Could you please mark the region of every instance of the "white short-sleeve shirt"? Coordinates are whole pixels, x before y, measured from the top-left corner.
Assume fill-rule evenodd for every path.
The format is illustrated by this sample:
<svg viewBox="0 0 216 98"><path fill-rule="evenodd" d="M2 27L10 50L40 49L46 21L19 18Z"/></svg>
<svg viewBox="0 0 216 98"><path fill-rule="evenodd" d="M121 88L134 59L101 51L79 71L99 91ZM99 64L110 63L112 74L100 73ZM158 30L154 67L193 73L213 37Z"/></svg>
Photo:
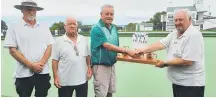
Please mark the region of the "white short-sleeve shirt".
<svg viewBox="0 0 216 98"><path fill-rule="evenodd" d="M43 57L48 45L51 45L54 41L54 40L49 29L49 27L43 24L36 23L34 27L33 28L28 25L22 18L21 20L16 23L11 24L8 29L7 32L3 46L7 48L12 47L16 47L24 56L27 59L31 62L37 62L41 60L42 58ZM31 76L35 73L25 65L17 61L17 65L16 70L14 76L16 78L30 77ZM49 73L49 68L48 63L47 61L42 72L38 74L45 74ZM10 66L12 66L11 64Z"/></svg>
<svg viewBox="0 0 216 98"><path fill-rule="evenodd" d="M87 68L86 57L90 55L90 52L87 39L83 36L78 34L76 46L79 54L79 56L76 55L76 51L74 49L75 45L66 35L62 36L56 40L55 44L53 45L52 56L53 59L59 61L58 64L58 74L60 81L60 85L63 86L70 86L79 85L85 83L87 80Z"/></svg>
<svg viewBox="0 0 216 98"><path fill-rule="evenodd" d="M176 30L171 33L166 37L160 41L166 48L167 52L168 60L171 60L175 58L181 58L185 60L193 61L195 62L191 65L193 66L169 66L168 69L168 77L174 84L186 86L204 86L205 84L205 80L204 61L204 43L202 33L196 29L193 25L190 25L188 29L184 32L184 34L179 37L177 37L177 32Z"/></svg>

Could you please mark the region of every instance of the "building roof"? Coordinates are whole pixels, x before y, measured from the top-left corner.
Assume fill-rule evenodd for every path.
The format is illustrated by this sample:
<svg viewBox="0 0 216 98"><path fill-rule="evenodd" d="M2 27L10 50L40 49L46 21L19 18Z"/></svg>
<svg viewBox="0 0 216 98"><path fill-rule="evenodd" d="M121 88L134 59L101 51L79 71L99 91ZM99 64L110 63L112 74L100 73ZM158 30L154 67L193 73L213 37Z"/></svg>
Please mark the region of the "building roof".
<svg viewBox="0 0 216 98"><path fill-rule="evenodd" d="M165 11L169 12L173 12L177 9L187 9L191 11L197 11L196 7L194 6L181 6L177 7L167 7L167 10Z"/></svg>
<svg viewBox="0 0 216 98"><path fill-rule="evenodd" d="M216 19L216 16L204 15L203 19Z"/></svg>
<svg viewBox="0 0 216 98"><path fill-rule="evenodd" d="M206 30L212 31L216 31L216 27L211 28L205 29Z"/></svg>
<svg viewBox="0 0 216 98"><path fill-rule="evenodd" d="M140 23L140 25L143 25L145 27L153 27L153 23Z"/></svg>

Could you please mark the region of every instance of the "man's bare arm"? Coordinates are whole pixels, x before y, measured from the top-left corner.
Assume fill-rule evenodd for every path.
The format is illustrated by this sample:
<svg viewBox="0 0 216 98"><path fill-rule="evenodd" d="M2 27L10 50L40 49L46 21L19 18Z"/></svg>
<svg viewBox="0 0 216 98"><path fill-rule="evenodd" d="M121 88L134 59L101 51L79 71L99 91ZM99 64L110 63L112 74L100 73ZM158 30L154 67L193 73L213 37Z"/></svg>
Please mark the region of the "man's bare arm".
<svg viewBox="0 0 216 98"><path fill-rule="evenodd" d="M59 76L58 75L58 71L57 73L58 69L58 62L60 61L56 60L53 59L52 62L52 68L54 80L54 84L57 88L61 88L60 83Z"/></svg>
<svg viewBox="0 0 216 98"><path fill-rule="evenodd" d="M52 66L53 76L54 78L58 77L57 71L58 69L58 63L59 61L53 59L52 62Z"/></svg>
<svg viewBox="0 0 216 98"><path fill-rule="evenodd" d="M189 66L193 64L193 61L190 61L179 58L176 58L172 60L166 62L167 65L172 66L177 66L181 65L185 66Z"/></svg>
<svg viewBox="0 0 216 98"><path fill-rule="evenodd" d="M90 57L89 54L86 58L87 67L90 67L91 63Z"/></svg>
<svg viewBox="0 0 216 98"><path fill-rule="evenodd" d="M142 53L146 53L153 52L159 50L165 49L165 47L162 43L158 41L158 42L155 43L140 49L139 49Z"/></svg>
<svg viewBox="0 0 216 98"><path fill-rule="evenodd" d="M124 48L119 47L109 43L105 42L104 44L103 42L103 47L107 49L108 50L114 51L120 53L125 53L126 52Z"/></svg>
<svg viewBox="0 0 216 98"><path fill-rule="evenodd" d="M43 69L40 65L43 63L37 62L33 62L33 63L29 61L29 60L25 58L23 54L18 51L15 47L10 47L9 49L11 56L17 60L19 62L25 65L33 71L38 73L42 71Z"/></svg>
<svg viewBox="0 0 216 98"><path fill-rule="evenodd" d="M31 62L25 58L23 54L16 49L18 48L13 47L9 47L9 51L11 56L17 60L19 62L27 66L27 67L31 68L32 62Z"/></svg>
<svg viewBox="0 0 216 98"><path fill-rule="evenodd" d="M51 55L52 49L52 45L48 45L46 50L41 60L40 61L44 64L47 62Z"/></svg>

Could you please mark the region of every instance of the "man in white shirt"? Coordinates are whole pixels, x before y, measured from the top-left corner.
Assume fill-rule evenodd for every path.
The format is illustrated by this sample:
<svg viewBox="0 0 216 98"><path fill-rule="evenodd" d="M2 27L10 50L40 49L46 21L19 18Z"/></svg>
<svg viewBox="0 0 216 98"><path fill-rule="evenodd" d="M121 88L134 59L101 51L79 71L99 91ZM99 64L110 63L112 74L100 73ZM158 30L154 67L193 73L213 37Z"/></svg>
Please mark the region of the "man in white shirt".
<svg viewBox="0 0 216 98"><path fill-rule="evenodd" d="M20 10L23 14L23 18L17 23L12 24L9 28L4 42L4 47L9 48L9 49L11 56L17 60L17 65L14 77L16 78L15 84L17 93L21 97L30 97L33 89L35 86L35 97L46 97L48 93L48 89L50 88L50 78L49 71L48 60L51 54L51 45L54 41L48 26L41 24L36 21L36 11L39 11L44 9L42 8L37 6L37 4L31 0L27 0L23 2L22 1L21 5L15 5L14 7Z"/></svg>
<svg viewBox="0 0 216 98"><path fill-rule="evenodd" d="M64 26L66 33L65 35L57 39L55 44L53 46L53 58L52 62L54 79L54 83L55 85L58 89L58 93L59 97L71 97L73 93L74 90L76 90L76 96L79 97L87 97L88 85L88 80L92 77L92 73L90 65L90 52L87 39L83 36L78 34L77 29L78 25L76 20L72 17L68 17L65 22L65 26Z"/></svg>
<svg viewBox="0 0 216 98"><path fill-rule="evenodd" d="M176 28L177 29L172 32L166 37L158 42L146 47L137 50L136 54L152 52L155 51L165 49L167 50L167 60L166 62L162 61L159 61L156 65L156 67L158 67L162 68L168 66L168 77L171 81L173 84L173 93L174 97L204 97L205 80L204 61L204 43L202 33L193 26L191 21L191 17L189 11L186 9L177 9L179 10L175 11L174 17L174 21Z"/></svg>

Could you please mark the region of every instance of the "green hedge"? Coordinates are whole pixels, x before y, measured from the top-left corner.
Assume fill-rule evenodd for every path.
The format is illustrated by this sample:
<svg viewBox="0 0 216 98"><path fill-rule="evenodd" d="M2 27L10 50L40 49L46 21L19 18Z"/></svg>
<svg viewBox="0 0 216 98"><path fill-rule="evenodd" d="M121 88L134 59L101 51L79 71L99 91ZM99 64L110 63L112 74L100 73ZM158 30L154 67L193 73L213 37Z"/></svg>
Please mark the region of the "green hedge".
<svg viewBox="0 0 216 98"><path fill-rule="evenodd" d="M148 33L148 36L151 37L164 37L168 35L168 33ZM134 33L119 33L119 36L122 37L132 37L132 34ZM206 37L216 37L216 33L203 33L203 36ZM89 36L89 33L81 33L81 35L88 36Z"/></svg>
<svg viewBox="0 0 216 98"><path fill-rule="evenodd" d="M163 37L167 36L168 33L148 33L148 36L151 37ZM132 34L134 33L119 33L119 37L132 37ZM216 37L216 33L202 33L204 37ZM80 33L80 34L85 36L89 36L89 33ZM4 37L1 37L1 40L4 40ZM54 37L56 37L55 35Z"/></svg>

